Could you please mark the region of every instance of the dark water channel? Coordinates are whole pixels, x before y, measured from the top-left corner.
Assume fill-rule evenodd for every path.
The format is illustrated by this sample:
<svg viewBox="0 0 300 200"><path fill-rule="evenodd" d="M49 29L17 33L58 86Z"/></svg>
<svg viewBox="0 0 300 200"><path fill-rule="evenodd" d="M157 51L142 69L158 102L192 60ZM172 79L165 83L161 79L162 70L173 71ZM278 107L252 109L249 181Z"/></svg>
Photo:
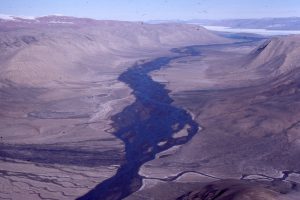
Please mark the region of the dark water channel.
<svg viewBox="0 0 300 200"><path fill-rule="evenodd" d="M142 186L142 177L138 174L140 166L149 161L154 159L156 154L166 150L176 145L180 145L185 143L193 137L198 131L198 124L192 118L188 112L181 108L172 105L173 100L169 97L169 92L163 84L156 82L150 77L149 73L167 66L172 60L189 56L195 56L199 55L197 48L192 46L183 48L173 49L172 51L178 55L167 57L161 57L148 62L135 65L120 75L119 80L125 83L131 88L136 99L134 103L128 106L121 112L112 117L113 125L116 130L113 134L124 142L126 153L126 161L120 167L116 174L98 185L92 190L78 199L81 200L91 200L122 199L136 191ZM185 127L188 124L188 136L177 138L171 136ZM161 142L164 142L163 146Z"/></svg>

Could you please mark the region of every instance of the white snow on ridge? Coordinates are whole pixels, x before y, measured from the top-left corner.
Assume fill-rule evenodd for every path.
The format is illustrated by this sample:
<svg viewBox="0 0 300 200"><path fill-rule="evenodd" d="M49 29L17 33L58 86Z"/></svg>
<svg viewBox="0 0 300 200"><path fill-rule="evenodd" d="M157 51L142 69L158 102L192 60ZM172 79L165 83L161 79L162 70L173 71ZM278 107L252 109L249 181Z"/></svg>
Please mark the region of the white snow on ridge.
<svg viewBox="0 0 300 200"><path fill-rule="evenodd" d="M11 21L19 22L32 23L40 22L39 18L48 17L65 17L61 14L56 14L41 16L37 17L29 16L15 16L11 15L3 14L0 13L0 20ZM65 21L65 19L61 18L57 18L59 19L53 19L50 21L45 21L42 23L60 24L74 24L74 22L69 21Z"/></svg>
<svg viewBox="0 0 300 200"><path fill-rule="evenodd" d="M250 33L264 35L272 36L281 35L287 35L300 34L300 31L298 30L275 30L259 29L255 29L237 28L233 28L221 26L202 26L205 28L209 30L223 32L240 33Z"/></svg>
<svg viewBox="0 0 300 200"><path fill-rule="evenodd" d="M19 18L29 20L34 20L37 18L33 16L14 16L14 18Z"/></svg>
<svg viewBox="0 0 300 200"><path fill-rule="evenodd" d="M35 20L37 18L33 16L16 16L4 14L0 14L0 19L7 20L11 20L15 21L19 19L31 20Z"/></svg>
<svg viewBox="0 0 300 200"><path fill-rule="evenodd" d="M49 23L63 24L75 24L73 22L61 21L50 21Z"/></svg>
<svg viewBox="0 0 300 200"><path fill-rule="evenodd" d="M13 16L2 14L0 14L0 19L9 20L15 20Z"/></svg>

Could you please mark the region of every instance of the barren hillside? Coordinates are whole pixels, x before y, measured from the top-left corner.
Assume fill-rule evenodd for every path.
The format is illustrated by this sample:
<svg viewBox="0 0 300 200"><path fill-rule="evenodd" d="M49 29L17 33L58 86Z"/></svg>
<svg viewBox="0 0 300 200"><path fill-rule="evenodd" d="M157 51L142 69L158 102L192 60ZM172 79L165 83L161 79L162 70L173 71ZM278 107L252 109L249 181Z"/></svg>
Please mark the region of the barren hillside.
<svg viewBox="0 0 300 200"><path fill-rule="evenodd" d="M33 19L13 18L0 21L0 154L0 186L0 198L21 199L74 199L83 195L103 181L113 176L125 159L125 150L124 143L113 135L111 116L120 112L135 100L129 87L118 80L118 76L137 61L151 59L155 57L170 54L169 48L194 44L203 44L218 43L227 41L197 26L169 24L161 25L152 25L135 22L101 21L68 17L51 16Z"/></svg>
<svg viewBox="0 0 300 200"><path fill-rule="evenodd" d="M152 74L157 81L167 83L176 105L184 107L191 112L202 129L191 141L182 146L178 146L160 154L153 160L145 164L140 170L140 174L145 177L143 189L132 195L128 199L133 200L141 198L147 199L151 194L155 194L154 199L218 199L222 200L233 199L277 200L282 199L295 200L299 198L299 161L298 157L300 152L299 117L300 105L299 81L300 75L299 54L299 36L272 38L273 39L258 44L254 49L252 44L228 45L209 47L197 47L201 55L180 59L172 63L169 67Z"/></svg>
<svg viewBox="0 0 300 200"><path fill-rule="evenodd" d="M206 44L226 41L202 28L197 26L173 24L153 25L136 22L100 21L88 19L81 19L69 17L63 17L51 16L49 17L43 17L30 20L18 19L0 21L0 38L1 58L0 62L1 66L1 83L5 80L27 85L51 85L58 81L97 80L100 70L110 70L123 63L138 54L145 54L159 50L168 49L172 47L193 44Z"/></svg>

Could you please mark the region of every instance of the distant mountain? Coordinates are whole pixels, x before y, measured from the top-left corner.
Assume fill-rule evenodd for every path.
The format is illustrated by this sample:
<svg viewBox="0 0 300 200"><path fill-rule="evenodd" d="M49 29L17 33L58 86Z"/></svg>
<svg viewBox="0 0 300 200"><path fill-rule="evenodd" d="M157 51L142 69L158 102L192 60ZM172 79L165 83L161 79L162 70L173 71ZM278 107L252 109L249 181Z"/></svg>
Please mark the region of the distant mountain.
<svg viewBox="0 0 300 200"><path fill-rule="evenodd" d="M28 16L17 16L2 14L0 14L0 21L7 20L17 20L24 19L22 20L27 19L33 19L36 17Z"/></svg>
<svg viewBox="0 0 300 200"><path fill-rule="evenodd" d="M128 22L101 20L63 16L49 16L33 18L25 18L9 16L4 16L0 21L0 48L1 52L0 59L0 80L8 80L16 83L29 84L33 85L47 83L59 80L76 80L85 76L90 77L94 72L95 66L91 67L87 67L81 64L89 58L99 58L99 62L92 61L93 65L104 63L108 66L113 66L122 53L134 55L138 53L149 51L154 52L161 49L166 49L178 46L183 46L193 44L200 44L219 43L227 40L220 37L199 26L184 24L147 24L140 22Z"/></svg>
<svg viewBox="0 0 300 200"><path fill-rule="evenodd" d="M236 19L214 20L197 20L199 19L185 21L185 23L190 23L203 25L210 26L223 26L233 28L242 28L257 29L278 30L300 30L300 17L291 17L289 18L273 18L251 19Z"/></svg>

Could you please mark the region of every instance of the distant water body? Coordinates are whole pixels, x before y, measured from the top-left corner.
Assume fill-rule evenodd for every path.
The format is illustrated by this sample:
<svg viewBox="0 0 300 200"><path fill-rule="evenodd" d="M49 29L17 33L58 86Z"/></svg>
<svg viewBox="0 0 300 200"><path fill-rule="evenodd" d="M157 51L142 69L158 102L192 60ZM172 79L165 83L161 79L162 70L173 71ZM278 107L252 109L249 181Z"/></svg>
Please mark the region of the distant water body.
<svg viewBox="0 0 300 200"><path fill-rule="evenodd" d="M251 29L237 28L233 28L221 26L202 26L209 30L221 32L239 33L247 33L258 34L268 36L283 35L287 35L300 34L300 30L276 30L258 29Z"/></svg>

